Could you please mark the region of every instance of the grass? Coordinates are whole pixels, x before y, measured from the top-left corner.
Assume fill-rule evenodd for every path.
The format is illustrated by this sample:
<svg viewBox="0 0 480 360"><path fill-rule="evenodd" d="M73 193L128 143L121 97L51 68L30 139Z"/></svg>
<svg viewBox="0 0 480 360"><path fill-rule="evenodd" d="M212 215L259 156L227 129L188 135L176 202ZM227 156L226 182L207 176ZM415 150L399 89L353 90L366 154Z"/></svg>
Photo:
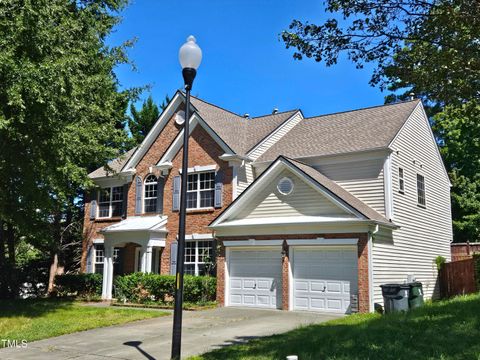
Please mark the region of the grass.
<svg viewBox="0 0 480 360"><path fill-rule="evenodd" d="M128 322L162 316L169 313L153 310L123 309L109 307L103 307L87 306L77 302L71 301L51 299L0 301L0 339L23 340L32 341L61 335L106 326L121 324Z"/></svg>
<svg viewBox="0 0 480 360"><path fill-rule="evenodd" d="M316 325L305 326L283 334L257 339L245 344L229 346L190 359L192 360L208 360L227 359L231 360L266 359L285 359L287 355L298 355L300 360L347 359L443 359L480 359L480 294L452 298L452 300L430 303L409 313L384 316L376 314L358 314Z"/></svg>

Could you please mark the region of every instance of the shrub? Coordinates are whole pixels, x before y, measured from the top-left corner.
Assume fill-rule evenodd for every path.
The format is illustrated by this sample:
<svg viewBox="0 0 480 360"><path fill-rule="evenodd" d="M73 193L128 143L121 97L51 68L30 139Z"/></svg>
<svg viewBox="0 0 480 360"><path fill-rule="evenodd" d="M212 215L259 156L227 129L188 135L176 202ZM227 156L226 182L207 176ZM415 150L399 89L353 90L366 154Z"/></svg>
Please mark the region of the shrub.
<svg viewBox="0 0 480 360"><path fill-rule="evenodd" d="M55 286L57 295L62 297L67 296L72 296L86 297L88 298L102 295L101 294L102 288L102 274L88 274L83 273L79 274L71 274L57 275L55 278Z"/></svg>
<svg viewBox="0 0 480 360"><path fill-rule="evenodd" d="M173 298L175 290L175 276L171 275L145 274L143 273L135 273L116 277L115 284L116 297L121 300L126 300L130 302L142 303L151 301L168 302ZM216 294L216 278L203 276L192 276L186 275L184 278L184 301L194 303L201 303L215 300Z"/></svg>
<svg viewBox="0 0 480 360"><path fill-rule="evenodd" d="M443 265L446 261L446 258L442 256L437 256L435 259L436 266L438 271L440 271Z"/></svg>

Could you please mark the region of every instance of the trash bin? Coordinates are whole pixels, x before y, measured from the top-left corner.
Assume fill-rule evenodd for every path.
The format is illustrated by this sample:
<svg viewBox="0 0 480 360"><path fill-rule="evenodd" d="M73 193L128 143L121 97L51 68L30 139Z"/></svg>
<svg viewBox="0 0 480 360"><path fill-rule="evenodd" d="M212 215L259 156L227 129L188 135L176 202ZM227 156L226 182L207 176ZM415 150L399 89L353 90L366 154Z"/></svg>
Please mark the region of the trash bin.
<svg viewBox="0 0 480 360"><path fill-rule="evenodd" d="M385 313L390 313L400 311L408 311L409 307L409 292L410 286L406 284L385 284L381 285L384 302Z"/></svg>
<svg viewBox="0 0 480 360"><path fill-rule="evenodd" d="M409 287L409 294L408 298L409 306L410 309L415 308L421 307L424 303L423 292L422 283L418 282L411 282L413 283L408 283Z"/></svg>

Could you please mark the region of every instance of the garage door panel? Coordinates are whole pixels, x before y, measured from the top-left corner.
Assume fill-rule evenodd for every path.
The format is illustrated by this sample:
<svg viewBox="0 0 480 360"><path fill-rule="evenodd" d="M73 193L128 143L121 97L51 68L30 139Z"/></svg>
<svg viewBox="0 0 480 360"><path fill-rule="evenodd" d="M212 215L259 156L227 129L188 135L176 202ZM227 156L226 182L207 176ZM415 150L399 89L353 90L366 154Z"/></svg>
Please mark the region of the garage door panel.
<svg viewBox="0 0 480 360"><path fill-rule="evenodd" d="M255 250L231 250L229 254L229 271L230 279L229 300L228 305L241 306L247 306L269 308L276 308L281 306L281 282L282 260L280 249L270 250ZM239 282L242 285L238 286Z"/></svg>
<svg viewBox="0 0 480 360"><path fill-rule="evenodd" d="M310 309L320 311L324 311L325 309L325 299L321 298L310 298Z"/></svg>
<svg viewBox="0 0 480 360"><path fill-rule="evenodd" d="M310 291L313 292L324 292L326 289L326 285L324 281L317 281L311 280L313 281L309 281L310 285ZM307 282L308 284L308 281L304 281Z"/></svg>
<svg viewBox="0 0 480 360"><path fill-rule="evenodd" d="M350 303L351 292L356 293L358 287L357 256L356 248L350 247L344 249L339 247L332 248L324 247L311 248L307 249L293 249L293 283L294 309L344 313L349 309Z"/></svg>

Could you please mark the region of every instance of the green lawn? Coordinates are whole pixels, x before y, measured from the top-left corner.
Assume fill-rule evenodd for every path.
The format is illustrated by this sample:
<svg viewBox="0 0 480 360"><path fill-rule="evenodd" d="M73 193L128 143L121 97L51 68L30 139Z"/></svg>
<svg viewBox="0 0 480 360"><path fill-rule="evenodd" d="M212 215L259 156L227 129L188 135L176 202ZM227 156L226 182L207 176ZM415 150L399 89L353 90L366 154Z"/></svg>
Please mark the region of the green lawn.
<svg viewBox="0 0 480 360"><path fill-rule="evenodd" d="M28 300L0 301L0 337L4 339L32 341L94 328L125 323L133 321L167 315L168 313L156 310L122 309L111 307L103 307L85 306L84 304L71 301L42 299L43 300Z"/></svg>
<svg viewBox="0 0 480 360"><path fill-rule="evenodd" d="M213 351L191 359L202 360L225 359L233 360L246 359L285 359L287 355L298 354L299 360L350 359L409 359L480 359L480 293L445 301L432 303L409 313L384 316L373 314L354 315L322 324L303 327L283 334L257 339L243 345L236 345Z"/></svg>

